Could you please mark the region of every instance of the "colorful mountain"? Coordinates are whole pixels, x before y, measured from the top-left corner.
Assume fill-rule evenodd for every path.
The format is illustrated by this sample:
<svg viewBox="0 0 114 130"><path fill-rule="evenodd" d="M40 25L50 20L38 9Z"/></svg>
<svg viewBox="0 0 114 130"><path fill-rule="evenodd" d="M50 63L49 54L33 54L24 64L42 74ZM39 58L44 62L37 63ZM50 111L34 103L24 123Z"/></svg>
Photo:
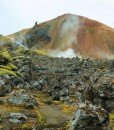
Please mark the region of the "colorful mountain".
<svg viewBox="0 0 114 130"><path fill-rule="evenodd" d="M101 23L94 20L89 19L82 16L79 16L71 14L65 14L63 15L58 17L52 20L44 22L40 24L35 24L31 29L27 29L23 31L16 33L17 35L11 34L13 35L8 36L10 39L20 44L20 43L32 49L32 50L37 49L38 52L43 54L47 54L53 56L57 55L57 53L66 52L70 54L69 50L71 50L75 57L77 54L85 58L96 58L94 59L105 58L110 59L114 58L114 29L111 28Z"/></svg>

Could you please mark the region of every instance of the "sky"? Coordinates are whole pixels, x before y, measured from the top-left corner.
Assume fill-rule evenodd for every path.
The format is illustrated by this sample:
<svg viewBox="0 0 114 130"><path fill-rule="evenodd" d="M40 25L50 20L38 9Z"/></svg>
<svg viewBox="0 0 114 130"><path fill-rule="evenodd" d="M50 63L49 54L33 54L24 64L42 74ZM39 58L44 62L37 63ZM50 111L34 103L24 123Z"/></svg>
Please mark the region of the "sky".
<svg viewBox="0 0 114 130"><path fill-rule="evenodd" d="M39 23L52 19L58 16L66 13L70 13L87 17L101 22L113 28L114 28L114 0L0 0L0 34L7 35L18 31L25 28L29 28L33 26L36 21Z"/></svg>

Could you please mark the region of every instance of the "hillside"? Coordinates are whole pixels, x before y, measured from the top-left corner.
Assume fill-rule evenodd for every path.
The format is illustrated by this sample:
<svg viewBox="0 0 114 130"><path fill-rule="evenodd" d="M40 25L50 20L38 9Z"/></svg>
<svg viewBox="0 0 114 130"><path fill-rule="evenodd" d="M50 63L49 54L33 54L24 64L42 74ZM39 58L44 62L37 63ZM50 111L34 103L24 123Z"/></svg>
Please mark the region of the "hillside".
<svg viewBox="0 0 114 130"><path fill-rule="evenodd" d="M52 20L36 25L32 28L24 31L24 36L23 34L23 30L18 37L12 34L13 40L20 43L20 36L22 40L21 43L24 45L28 46L29 48L33 48L33 50L37 48L39 53L39 49L44 52L48 55L50 55L50 53L54 55L54 51L63 51L61 52L68 50L69 48L73 50L76 54L80 55L85 58L96 58L94 59L105 58L110 59L114 58L114 29L111 28L103 24L93 20L84 17L71 14L65 14L63 15L58 17ZM18 38L19 36L19 40L18 42ZM12 41L12 39L10 36L9 39L10 37Z"/></svg>
<svg viewBox="0 0 114 130"><path fill-rule="evenodd" d="M112 59L114 54L114 30L107 26L95 21L83 17L70 14L65 14L54 19L40 24L35 23L35 25L31 28L23 30L7 36L0 35L0 130L114 130L114 59Z"/></svg>

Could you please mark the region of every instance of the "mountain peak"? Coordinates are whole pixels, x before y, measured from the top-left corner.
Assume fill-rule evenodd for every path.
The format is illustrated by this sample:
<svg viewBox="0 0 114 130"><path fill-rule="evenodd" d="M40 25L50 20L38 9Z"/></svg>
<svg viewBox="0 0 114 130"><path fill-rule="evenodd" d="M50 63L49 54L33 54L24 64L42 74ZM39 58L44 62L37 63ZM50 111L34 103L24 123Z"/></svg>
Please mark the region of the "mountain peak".
<svg viewBox="0 0 114 130"><path fill-rule="evenodd" d="M39 45L41 50L42 48L47 54L54 50L63 51L65 51L70 48L71 49L77 54L85 58L93 58L97 59L102 58L108 58L106 59L114 58L114 29L111 28L99 22L85 17L67 13L68 14L64 14L56 18L49 21L44 22L28 30L23 33L13 37L13 40L17 42L18 36L20 40L21 36L23 38L22 43L22 44L26 45L30 48L35 48L39 49Z"/></svg>

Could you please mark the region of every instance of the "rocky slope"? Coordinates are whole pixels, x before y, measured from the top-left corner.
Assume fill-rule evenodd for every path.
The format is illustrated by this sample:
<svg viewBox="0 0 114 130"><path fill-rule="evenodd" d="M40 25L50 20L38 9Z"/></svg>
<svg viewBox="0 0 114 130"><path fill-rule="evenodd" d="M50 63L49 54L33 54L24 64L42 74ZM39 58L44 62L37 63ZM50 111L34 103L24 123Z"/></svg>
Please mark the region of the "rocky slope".
<svg viewBox="0 0 114 130"><path fill-rule="evenodd" d="M114 128L114 60L112 59L113 51L113 29L106 26L95 21L90 20L86 18L69 14L67 14L50 21L42 23L37 26L37 22L34 27L14 34L7 37L0 36L0 130L113 130ZM73 58L62 58L61 56L69 57L69 51ZM99 53L96 49L100 49ZM104 54L106 53L105 58L104 60ZM103 52L103 56L102 57L101 52ZM89 58L82 58L84 57L91 57ZM47 55L53 56L51 57L45 55ZM18 44L13 43L17 42Z"/></svg>
<svg viewBox="0 0 114 130"><path fill-rule="evenodd" d="M65 51L69 49L69 48L72 49L75 54L73 55L77 54L80 55L85 58L96 58L94 59L105 58L110 59L114 58L114 29L111 28L103 24L93 20L84 17L71 14L66 14L61 16L60 16L52 20L39 24L36 23L34 27L30 29L22 31L22 33L18 31L18 35L11 35L7 37L11 38L14 41L18 43L22 43L22 44L27 46L30 48L37 49L38 52L46 55L50 55L50 53L55 56L54 53L60 53L60 51ZM70 51L69 54L70 56Z"/></svg>
<svg viewBox="0 0 114 130"><path fill-rule="evenodd" d="M85 130L85 128L88 130L106 130L113 126L114 94L114 61L102 60L81 59L77 58L70 59L58 58L50 58L52 57L38 55L28 50L24 52L14 56L11 60L7 60L7 58L3 56L1 57L1 61L2 67L6 67L5 60L15 65L17 69L15 70L10 70L17 75L13 75L8 73L0 73L0 128L3 130L39 130L69 130ZM4 55L3 51L2 55Z"/></svg>

